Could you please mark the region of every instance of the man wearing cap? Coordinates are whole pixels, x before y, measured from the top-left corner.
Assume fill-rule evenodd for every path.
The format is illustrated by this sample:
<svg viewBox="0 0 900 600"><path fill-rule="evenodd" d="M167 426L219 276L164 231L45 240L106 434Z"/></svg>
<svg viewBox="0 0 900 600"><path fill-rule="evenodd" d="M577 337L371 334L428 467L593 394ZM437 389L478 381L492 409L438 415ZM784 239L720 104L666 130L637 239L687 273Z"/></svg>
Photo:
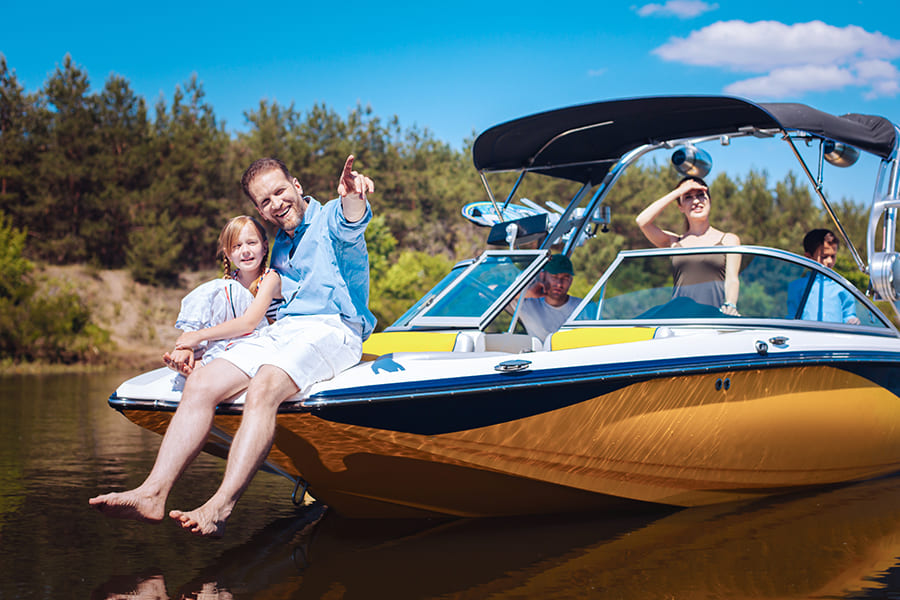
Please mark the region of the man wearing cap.
<svg viewBox="0 0 900 600"><path fill-rule="evenodd" d="M551 333L556 332L571 314L581 300L568 294L574 275L572 264L568 257L561 254L552 255L539 275L536 283L530 287L519 310L519 317L529 334L543 340Z"/></svg>

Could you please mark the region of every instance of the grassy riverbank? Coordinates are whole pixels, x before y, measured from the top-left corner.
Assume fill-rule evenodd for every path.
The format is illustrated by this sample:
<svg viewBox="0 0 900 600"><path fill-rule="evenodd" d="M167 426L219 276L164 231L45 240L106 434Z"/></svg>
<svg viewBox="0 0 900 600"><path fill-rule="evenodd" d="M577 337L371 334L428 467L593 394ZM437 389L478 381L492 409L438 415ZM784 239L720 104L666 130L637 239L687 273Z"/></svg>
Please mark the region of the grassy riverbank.
<svg viewBox="0 0 900 600"><path fill-rule="evenodd" d="M35 270L36 279L43 285L57 285L61 282L75 290L89 307L93 323L109 333L113 349L90 364L56 364L26 363L10 360L0 361L0 374L94 372L113 369L141 371L161 366L161 355L174 342L178 333L174 326L182 297L199 283L218 276L214 271L189 272L181 275L178 287L170 288L155 287L135 282L127 270L103 270L81 265L66 266L38 266Z"/></svg>

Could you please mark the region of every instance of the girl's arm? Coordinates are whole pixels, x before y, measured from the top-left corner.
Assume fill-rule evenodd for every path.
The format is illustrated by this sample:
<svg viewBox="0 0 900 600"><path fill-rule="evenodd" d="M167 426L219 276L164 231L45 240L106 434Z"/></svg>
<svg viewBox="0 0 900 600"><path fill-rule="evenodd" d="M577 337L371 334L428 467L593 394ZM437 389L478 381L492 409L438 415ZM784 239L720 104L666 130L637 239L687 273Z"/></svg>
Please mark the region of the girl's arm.
<svg viewBox="0 0 900 600"><path fill-rule="evenodd" d="M211 341L239 337L252 332L264 317L272 299L281 297L281 291L280 276L273 270L268 273L260 283L256 296L251 304L243 314L235 318L214 326L196 331L185 332L176 340L175 349L195 348L205 341Z"/></svg>
<svg viewBox="0 0 900 600"><path fill-rule="evenodd" d="M678 240L678 236L671 232L666 231L657 226L654 222L664 210L667 205L676 200L681 196L683 190L679 187L653 202L638 215L635 220L645 237L656 247L664 248L669 247Z"/></svg>

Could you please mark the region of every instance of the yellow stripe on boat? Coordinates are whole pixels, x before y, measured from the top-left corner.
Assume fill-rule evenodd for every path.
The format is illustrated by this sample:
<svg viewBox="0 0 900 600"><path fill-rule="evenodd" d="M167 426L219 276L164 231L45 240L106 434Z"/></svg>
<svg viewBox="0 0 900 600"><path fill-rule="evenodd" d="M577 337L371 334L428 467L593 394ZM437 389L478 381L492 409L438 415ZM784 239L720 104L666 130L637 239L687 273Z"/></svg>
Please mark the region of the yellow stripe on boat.
<svg viewBox="0 0 900 600"><path fill-rule="evenodd" d="M559 350L616 344L649 340L653 338L656 328L650 327L606 327L598 328L594 327L559 331L551 335L551 350Z"/></svg>
<svg viewBox="0 0 900 600"><path fill-rule="evenodd" d="M378 356L394 352L449 352L453 351L458 333L452 332L400 331L402 332L381 332L372 334L363 344L363 354L368 355Z"/></svg>

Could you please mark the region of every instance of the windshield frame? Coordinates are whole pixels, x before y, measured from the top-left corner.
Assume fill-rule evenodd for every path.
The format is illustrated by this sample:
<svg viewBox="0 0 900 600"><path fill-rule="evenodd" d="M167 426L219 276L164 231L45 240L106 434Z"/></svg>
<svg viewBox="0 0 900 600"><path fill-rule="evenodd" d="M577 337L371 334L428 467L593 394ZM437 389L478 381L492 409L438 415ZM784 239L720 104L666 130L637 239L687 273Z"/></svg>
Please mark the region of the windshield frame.
<svg viewBox="0 0 900 600"><path fill-rule="evenodd" d="M484 329L515 297L537 274L551 256L549 250L520 250L486 250L463 269L450 282L446 276L409 310L384 331L399 331L444 329ZM477 316L453 316L441 317L427 316L427 312L440 305L446 298L469 280L469 276L490 260L501 257L529 257L530 261L524 269L506 287L488 307ZM458 270L463 263L459 263L453 269ZM440 286L444 286L437 293L433 292Z"/></svg>
<svg viewBox="0 0 900 600"><path fill-rule="evenodd" d="M717 246L689 248L656 248L621 251L575 309L562 327L571 328L602 326L637 326L660 325L686 327L707 327L714 326L727 328L770 327L822 330L822 329L870 335L900 337L895 326L874 303L841 275L808 258L787 251L757 246ZM847 291L879 320L883 327L786 318L733 317L724 314L720 317L706 318L612 319L596 319L578 318L583 310L587 308L625 260L632 258L706 254L711 253L730 253L766 257L788 262L813 271L836 282Z"/></svg>

